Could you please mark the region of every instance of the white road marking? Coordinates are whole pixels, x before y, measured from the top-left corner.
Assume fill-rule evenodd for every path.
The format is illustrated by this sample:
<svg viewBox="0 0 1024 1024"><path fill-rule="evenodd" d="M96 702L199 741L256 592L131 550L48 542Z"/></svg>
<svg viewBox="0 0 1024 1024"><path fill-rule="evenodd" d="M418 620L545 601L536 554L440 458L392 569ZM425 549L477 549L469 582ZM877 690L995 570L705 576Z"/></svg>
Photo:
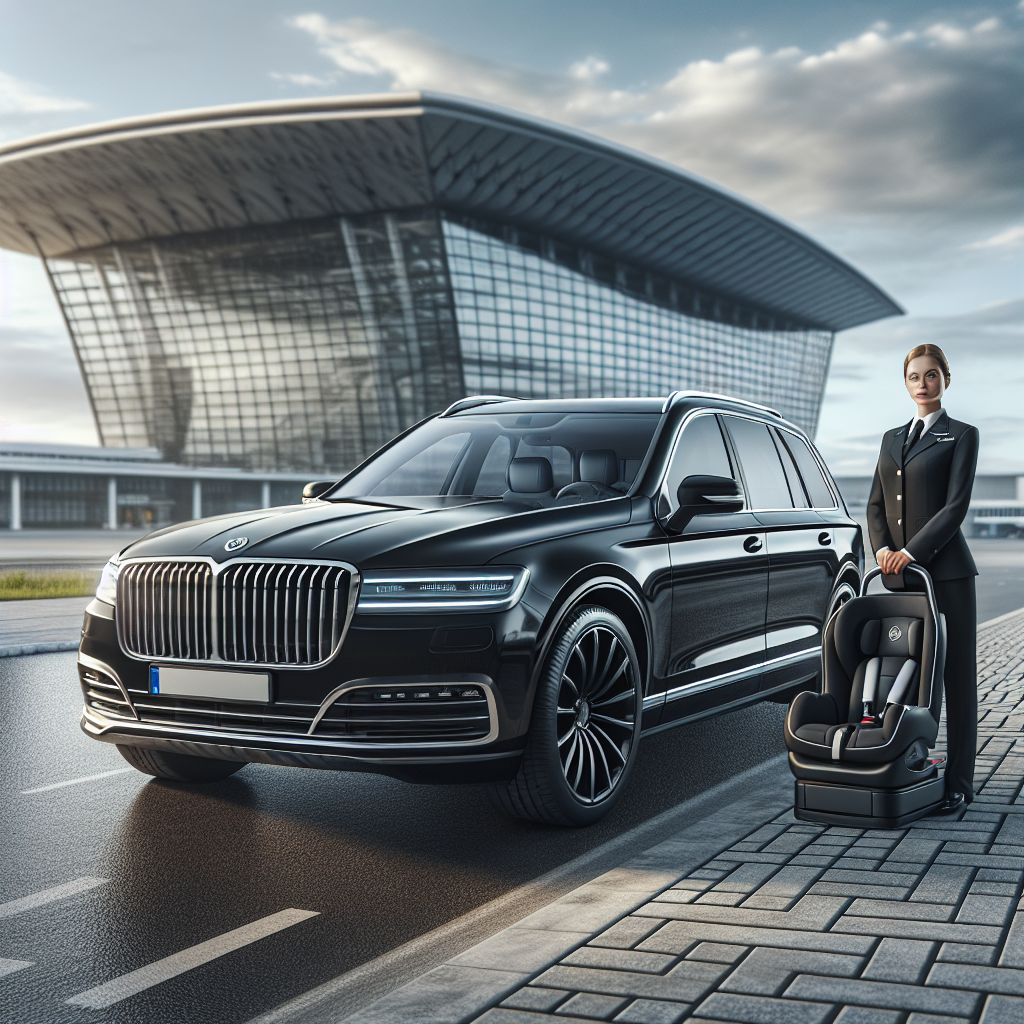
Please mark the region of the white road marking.
<svg viewBox="0 0 1024 1024"><path fill-rule="evenodd" d="M0 918L10 917L77 894L107 883L108 879L89 877L83 877L70 882L17 899L0 904Z"/></svg>
<svg viewBox="0 0 1024 1024"><path fill-rule="evenodd" d="M40 793L101 779L107 777L137 771L131 767L126 767L107 771L87 776L20 791L22 795L27 795Z"/></svg>
<svg viewBox="0 0 1024 1024"><path fill-rule="evenodd" d="M315 916L319 916L319 912L294 909L287 909L186 949L79 994L67 1000L67 1004L102 1009L256 941Z"/></svg>
<svg viewBox="0 0 1024 1024"><path fill-rule="evenodd" d="M0 979L16 972L34 965L34 962L0 958Z"/></svg>

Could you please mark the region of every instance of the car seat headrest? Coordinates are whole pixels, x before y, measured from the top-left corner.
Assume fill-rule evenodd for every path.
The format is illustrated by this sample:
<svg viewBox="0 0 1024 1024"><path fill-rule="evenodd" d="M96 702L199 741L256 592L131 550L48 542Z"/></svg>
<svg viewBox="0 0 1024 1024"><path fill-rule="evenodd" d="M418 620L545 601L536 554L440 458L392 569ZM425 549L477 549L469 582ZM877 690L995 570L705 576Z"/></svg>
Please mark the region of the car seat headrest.
<svg viewBox="0 0 1024 1024"><path fill-rule="evenodd" d="M583 451L580 456L580 481L602 484L609 487L618 480L619 472L618 460L616 451L609 449Z"/></svg>
<svg viewBox="0 0 1024 1024"><path fill-rule="evenodd" d="M920 659L922 642L923 625L920 619L905 617L892 617L879 620L870 620L865 623L861 635L860 649L863 655Z"/></svg>
<svg viewBox="0 0 1024 1024"><path fill-rule="evenodd" d="M551 490L553 485L553 475L550 461L543 457L514 458L509 465L508 472L508 486L511 491L521 493L537 493Z"/></svg>

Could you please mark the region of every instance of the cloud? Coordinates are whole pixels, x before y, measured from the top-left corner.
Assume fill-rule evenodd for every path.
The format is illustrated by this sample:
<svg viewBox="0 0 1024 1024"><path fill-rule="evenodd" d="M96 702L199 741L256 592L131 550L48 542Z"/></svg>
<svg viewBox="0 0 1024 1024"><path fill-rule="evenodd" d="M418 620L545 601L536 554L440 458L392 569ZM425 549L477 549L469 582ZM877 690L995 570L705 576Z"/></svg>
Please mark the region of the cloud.
<svg viewBox="0 0 1024 1024"><path fill-rule="evenodd" d="M1016 248L1024 244L1024 225L1020 225L1008 229L982 241L972 243L965 247L972 250L995 249L1009 249Z"/></svg>
<svg viewBox="0 0 1024 1024"><path fill-rule="evenodd" d="M918 217L1002 224L1011 210L1017 216L1024 200L1024 31L991 17L967 27L941 21L919 31L895 32L882 22L817 54L790 47L771 52L748 46L717 60L694 60L648 88L622 89L605 83L609 63L593 55L576 62L563 74L542 73L461 54L420 33L382 27L364 19L332 21L319 14L307 14L294 21L354 86L361 77L395 90L433 89L475 97L586 128L665 159L731 187L799 220L849 216Z"/></svg>
<svg viewBox="0 0 1024 1024"><path fill-rule="evenodd" d="M90 108L89 104L79 100L52 96L33 84L0 72L0 141L16 138L62 126L67 121L67 116Z"/></svg>
<svg viewBox="0 0 1024 1024"><path fill-rule="evenodd" d="M880 434L911 415L912 406L902 385L902 358L913 346L927 342L938 344L948 356L953 380L944 403L954 417L976 424L982 435L980 464L983 471L1024 471L1020 450L1024 421L1019 413L1019 395L1024 384L1024 363L1021 359L1021 340L1024 321L1024 298L991 303L956 315L911 317L880 322L845 332L837 337L817 441L832 471L852 475L871 473L876 459Z"/></svg>

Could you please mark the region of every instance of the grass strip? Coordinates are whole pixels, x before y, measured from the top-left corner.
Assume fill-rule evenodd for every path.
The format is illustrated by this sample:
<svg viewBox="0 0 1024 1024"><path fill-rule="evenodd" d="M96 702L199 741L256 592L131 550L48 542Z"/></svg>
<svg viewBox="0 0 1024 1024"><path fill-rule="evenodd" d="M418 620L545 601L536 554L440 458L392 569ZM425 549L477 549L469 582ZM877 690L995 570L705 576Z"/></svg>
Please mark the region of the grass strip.
<svg viewBox="0 0 1024 1024"><path fill-rule="evenodd" d="M0 572L0 601L88 596L94 592L97 584L98 574L94 572L56 571L37 571L15 570Z"/></svg>

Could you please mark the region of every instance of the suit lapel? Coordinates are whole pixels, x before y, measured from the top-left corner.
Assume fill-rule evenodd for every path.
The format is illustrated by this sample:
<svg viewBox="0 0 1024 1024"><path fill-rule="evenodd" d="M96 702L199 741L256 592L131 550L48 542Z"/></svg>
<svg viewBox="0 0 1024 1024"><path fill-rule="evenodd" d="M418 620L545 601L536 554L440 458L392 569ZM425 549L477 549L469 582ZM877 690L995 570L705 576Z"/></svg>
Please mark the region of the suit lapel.
<svg viewBox="0 0 1024 1024"><path fill-rule="evenodd" d="M906 436L906 432L909 427L909 423L903 427L896 430L890 443L890 453L894 461L899 468L903 463L902 445Z"/></svg>
<svg viewBox="0 0 1024 1024"><path fill-rule="evenodd" d="M936 443L943 437L949 435L949 423L948 414L943 411L930 430L923 432L921 436L906 455L904 465Z"/></svg>

